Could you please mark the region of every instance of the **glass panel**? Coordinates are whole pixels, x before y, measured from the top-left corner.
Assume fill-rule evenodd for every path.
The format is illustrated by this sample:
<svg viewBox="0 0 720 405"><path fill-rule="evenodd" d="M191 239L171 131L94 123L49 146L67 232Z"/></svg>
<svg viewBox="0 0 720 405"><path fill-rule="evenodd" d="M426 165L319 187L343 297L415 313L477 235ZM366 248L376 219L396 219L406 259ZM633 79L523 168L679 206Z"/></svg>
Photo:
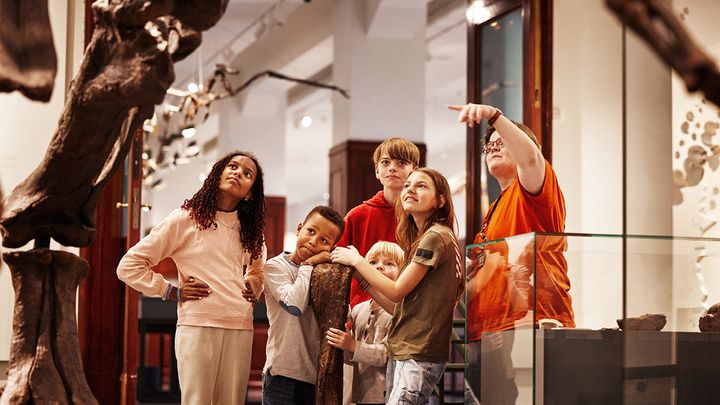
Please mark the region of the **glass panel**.
<svg viewBox="0 0 720 405"><path fill-rule="evenodd" d="M491 105L501 109L505 115L516 121L522 121L523 115L522 93L523 73L523 34L522 11L518 9L481 26L481 51L480 81L481 93L479 102ZM499 195L500 189L495 179L488 175L486 166L483 159L481 172L487 181L480 180L478 184L486 185L490 202ZM484 121L482 129L483 134L486 126ZM478 157L481 151L477 150Z"/></svg>
<svg viewBox="0 0 720 405"><path fill-rule="evenodd" d="M467 324L466 355L468 360L467 387L483 404L502 399L508 403L533 404L581 403L586 404L654 404L719 403L720 397L712 382L720 372L720 333L700 332L706 298L720 289L720 243L720 239L576 234L527 234L468 247ZM703 328L718 320L706 315L702 321Z"/></svg>
<svg viewBox="0 0 720 405"><path fill-rule="evenodd" d="M533 253L535 249L535 238L533 234L526 234L480 245L468 246L469 265L467 271L466 303L467 313L466 318L467 334L466 341L467 381L470 394L482 403L515 403L532 403L533 323L535 316L535 307L532 299L534 295L531 278L535 268Z"/></svg>

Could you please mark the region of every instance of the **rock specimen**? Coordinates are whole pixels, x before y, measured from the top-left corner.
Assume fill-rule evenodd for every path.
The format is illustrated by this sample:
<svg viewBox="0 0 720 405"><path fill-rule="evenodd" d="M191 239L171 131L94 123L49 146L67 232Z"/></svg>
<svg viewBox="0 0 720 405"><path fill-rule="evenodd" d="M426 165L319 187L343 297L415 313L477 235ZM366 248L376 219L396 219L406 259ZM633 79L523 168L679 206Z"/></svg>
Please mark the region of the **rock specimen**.
<svg viewBox="0 0 720 405"><path fill-rule="evenodd" d="M623 319L618 319L617 322L621 330L630 330L653 331L660 331L666 325L666 316L663 314L644 314L643 316Z"/></svg>
<svg viewBox="0 0 720 405"><path fill-rule="evenodd" d="M717 303L709 308L699 319L699 329L703 332L720 332L720 303Z"/></svg>

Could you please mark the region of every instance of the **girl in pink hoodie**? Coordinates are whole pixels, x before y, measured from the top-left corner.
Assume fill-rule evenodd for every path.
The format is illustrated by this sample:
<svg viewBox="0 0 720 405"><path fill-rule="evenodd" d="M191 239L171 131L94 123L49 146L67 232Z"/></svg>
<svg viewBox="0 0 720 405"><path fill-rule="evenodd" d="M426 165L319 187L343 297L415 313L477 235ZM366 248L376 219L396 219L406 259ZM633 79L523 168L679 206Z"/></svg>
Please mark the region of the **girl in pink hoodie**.
<svg viewBox="0 0 720 405"><path fill-rule="evenodd" d="M178 315L175 349L183 404L244 404L250 366L253 329L253 306L263 289L263 268L266 256L263 233L265 207L262 169L254 156L246 152L233 152L220 159L213 167L200 190L159 224L144 238L127 252L120 262L117 271L118 277L129 286L148 296L178 301ZM166 258L171 258L177 266L180 286L176 287L151 268Z"/></svg>

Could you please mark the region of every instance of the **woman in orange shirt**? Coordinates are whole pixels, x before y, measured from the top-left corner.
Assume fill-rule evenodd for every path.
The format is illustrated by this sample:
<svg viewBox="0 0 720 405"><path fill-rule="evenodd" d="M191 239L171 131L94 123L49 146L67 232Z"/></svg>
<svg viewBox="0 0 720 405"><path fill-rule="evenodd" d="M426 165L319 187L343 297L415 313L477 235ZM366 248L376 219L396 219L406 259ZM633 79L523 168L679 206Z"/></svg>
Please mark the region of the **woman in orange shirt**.
<svg viewBox="0 0 720 405"><path fill-rule="evenodd" d="M565 238L557 236L537 236L535 250L537 254L533 258L533 246L527 246L516 263L507 265L507 246L503 243L493 244L482 256L487 262L469 278L467 286L468 298L468 340L479 342L484 333L493 333L494 344L485 345L496 349L499 363L512 367L509 357L512 346L512 333L494 334L515 329L515 322L525 317L529 309L535 309L534 324L538 319L549 318L557 320L567 327L575 327L566 261L563 255ZM564 233L565 217L565 202L554 171L541 153L536 137L527 126L511 121L494 106L471 104L449 107L460 112L458 119L471 127L487 119L489 127L483 139L483 148L489 172L498 180L502 190L500 196L489 208L474 243L480 243L530 232ZM497 379L487 384L507 387L491 393L483 392L483 403L513 403L517 394L511 370L504 370ZM537 300L533 296L529 280L534 266ZM478 382L470 377L471 386Z"/></svg>

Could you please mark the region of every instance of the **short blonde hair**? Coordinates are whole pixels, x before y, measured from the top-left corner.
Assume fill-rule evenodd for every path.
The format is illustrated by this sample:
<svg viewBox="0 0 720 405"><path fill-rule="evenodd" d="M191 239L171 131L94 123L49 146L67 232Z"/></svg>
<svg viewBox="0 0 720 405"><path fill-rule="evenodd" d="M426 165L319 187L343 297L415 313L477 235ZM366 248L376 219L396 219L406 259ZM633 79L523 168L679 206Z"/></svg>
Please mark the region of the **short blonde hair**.
<svg viewBox="0 0 720 405"><path fill-rule="evenodd" d="M405 254L401 247L396 243L384 241L379 241L374 244L369 250L366 255L366 260L370 261L372 258L376 258L379 256L383 256L394 260L399 267L404 261Z"/></svg>
<svg viewBox="0 0 720 405"><path fill-rule="evenodd" d="M383 154L387 154L392 159L396 159L403 160L410 163L415 167L419 166L420 156L419 148L412 142L406 139L398 137L393 137L382 142L374 151L373 156L374 167L377 167Z"/></svg>

